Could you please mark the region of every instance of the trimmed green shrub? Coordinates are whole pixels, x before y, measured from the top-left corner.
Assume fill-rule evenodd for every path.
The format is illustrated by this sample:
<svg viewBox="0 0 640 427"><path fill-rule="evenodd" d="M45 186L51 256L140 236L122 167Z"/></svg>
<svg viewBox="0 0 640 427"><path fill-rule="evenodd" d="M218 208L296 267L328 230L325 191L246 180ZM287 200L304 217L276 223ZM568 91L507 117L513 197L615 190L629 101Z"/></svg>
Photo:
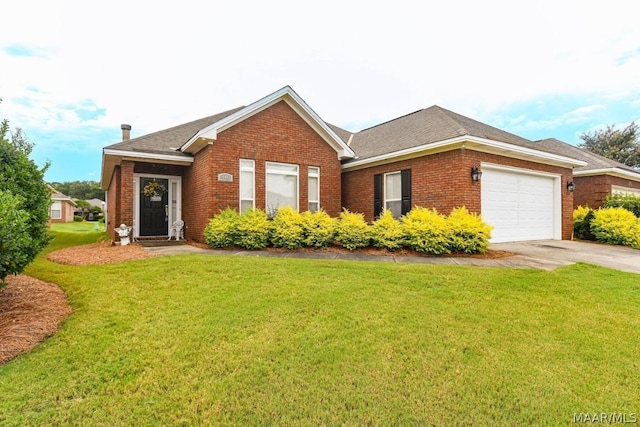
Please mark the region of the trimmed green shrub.
<svg viewBox="0 0 640 427"><path fill-rule="evenodd" d="M237 236L237 228L240 216L236 211L230 208L226 208L213 218L209 222L204 231L205 242L213 248L221 248L235 245Z"/></svg>
<svg viewBox="0 0 640 427"><path fill-rule="evenodd" d="M395 219L392 212L386 209L385 209L379 217L373 223L371 227L371 240L373 245L378 248L384 248L391 251L394 251L402 248L405 240L404 232L401 223Z"/></svg>
<svg viewBox="0 0 640 427"><path fill-rule="evenodd" d="M416 206L402 218L402 224L405 235L407 239L407 246L419 252L433 254L446 254L450 253L449 247L448 226L446 219L443 215L439 214L435 209L431 210L421 207Z"/></svg>
<svg viewBox="0 0 640 427"><path fill-rule="evenodd" d="M615 195L608 195L605 200L603 204L603 208L614 207L621 207L633 213L636 217L640 217L640 197L631 195L625 195L617 194Z"/></svg>
<svg viewBox="0 0 640 427"><path fill-rule="evenodd" d="M28 232L29 214L22 207L24 202L24 198L20 196L14 196L8 191L0 191L0 230L0 288L2 288L6 276L17 273L22 265L26 265L29 261L27 253L25 249L30 244L30 237Z"/></svg>
<svg viewBox="0 0 640 427"><path fill-rule="evenodd" d="M278 209L273 219L272 224L271 242L274 247L282 247L290 249L296 249L302 247L304 243L303 224L303 215L289 206Z"/></svg>
<svg viewBox="0 0 640 427"><path fill-rule="evenodd" d="M484 222L480 215L470 213L464 206L453 209L447 219L448 230L450 243L449 248L450 252L473 253L483 253L487 250L493 227Z"/></svg>
<svg viewBox="0 0 640 427"><path fill-rule="evenodd" d="M574 226L573 224L574 233L574 237L578 239L585 240L597 240L591 231L591 223L594 217L594 211L588 207L583 206L579 206L574 210L573 214Z"/></svg>
<svg viewBox="0 0 640 427"><path fill-rule="evenodd" d="M359 248L367 247L370 242L370 226L365 222L363 214L359 213L353 213L345 209L340 214L340 219L336 228L336 239L345 249L352 250Z"/></svg>
<svg viewBox="0 0 640 427"><path fill-rule="evenodd" d="M316 248L325 248L330 246L334 242L338 220L329 216L324 210L321 209L315 212L306 211L302 214L303 218L304 245Z"/></svg>
<svg viewBox="0 0 640 427"><path fill-rule="evenodd" d="M597 241L605 243L629 246L636 248L640 248L640 221L632 212L620 207L614 207L597 210L591 223L591 229Z"/></svg>
<svg viewBox="0 0 640 427"><path fill-rule="evenodd" d="M73 220L75 222L81 222L83 221L83 217L78 215L74 215Z"/></svg>
<svg viewBox="0 0 640 427"><path fill-rule="evenodd" d="M239 246L246 249L260 249L265 248L270 242L271 224L265 212L259 209L253 209L243 213L239 218L236 230L237 232L235 243Z"/></svg>

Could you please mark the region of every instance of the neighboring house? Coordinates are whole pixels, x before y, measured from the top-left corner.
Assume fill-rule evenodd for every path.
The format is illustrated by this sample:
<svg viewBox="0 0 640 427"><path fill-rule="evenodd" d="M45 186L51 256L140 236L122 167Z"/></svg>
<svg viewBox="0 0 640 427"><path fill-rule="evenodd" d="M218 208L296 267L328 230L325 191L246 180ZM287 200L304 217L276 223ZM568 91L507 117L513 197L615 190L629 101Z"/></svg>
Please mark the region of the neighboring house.
<svg viewBox="0 0 640 427"><path fill-rule="evenodd" d="M96 198L85 200L91 208L99 208L102 213L105 209L105 202ZM83 216L89 216L87 213L86 208L79 207L76 203L74 215L85 217ZM76 199L72 199L77 203L80 199ZM92 219L95 215L91 215ZM96 215L99 216L101 215Z"/></svg>
<svg viewBox="0 0 640 427"><path fill-rule="evenodd" d="M50 221L53 223L57 223L72 222L74 219L74 210L76 205L74 201L68 196L55 190L53 187L49 186L51 193L51 197L52 203L50 209Z"/></svg>
<svg viewBox="0 0 640 427"><path fill-rule="evenodd" d="M574 208L581 205L596 208L601 207L606 197L612 194L628 194L640 197L640 171L621 163L571 145L553 138L535 142L540 146L586 162L587 166L576 167L573 172L573 180L575 184L574 199Z"/></svg>
<svg viewBox="0 0 640 427"><path fill-rule="evenodd" d="M481 213L486 221L494 226L493 242L505 241L571 238L573 195L567 188L574 167L586 166L585 162L541 146L531 141L435 106L353 134L324 121L288 86L250 105L129 140L130 126L122 125L123 141L104 148L101 185L107 192L107 230L111 231L121 223L133 226L134 237L167 236L169 224L176 220L185 220L185 238L203 242L202 233L209 219L227 206L242 211L254 207L273 211L281 206L289 205L301 211L321 209L336 217L343 207L363 213L369 222L386 206L399 216L416 205L435 208L444 213L463 205L473 212Z"/></svg>

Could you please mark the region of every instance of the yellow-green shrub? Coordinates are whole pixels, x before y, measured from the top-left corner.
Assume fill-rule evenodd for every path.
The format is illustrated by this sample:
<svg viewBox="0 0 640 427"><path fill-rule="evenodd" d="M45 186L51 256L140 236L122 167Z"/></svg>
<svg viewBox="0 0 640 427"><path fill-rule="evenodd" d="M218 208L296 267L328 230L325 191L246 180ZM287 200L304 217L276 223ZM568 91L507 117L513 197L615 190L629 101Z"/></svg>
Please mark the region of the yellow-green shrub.
<svg viewBox="0 0 640 427"><path fill-rule="evenodd" d="M248 249L260 249L264 248L268 245L270 237L271 225L266 213L259 209L253 209L243 213L239 218L237 226L237 230L236 245Z"/></svg>
<svg viewBox="0 0 640 427"><path fill-rule="evenodd" d="M368 246L370 242L370 234L369 225L365 222L363 214L359 213L352 213L345 209L340 214L340 219L336 228L336 240L345 248L351 250Z"/></svg>
<svg viewBox="0 0 640 427"><path fill-rule="evenodd" d="M591 223L591 230L597 241L605 243L631 246L635 248L640 248L640 221L632 212L620 207L601 209L595 212L594 217Z"/></svg>
<svg viewBox="0 0 640 427"><path fill-rule="evenodd" d="M401 223L393 217L392 211L385 209L379 217L373 223L371 227L371 239L372 243L375 247L388 249L392 251L401 249L404 243L404 232Z"/></svg>
<svg viewBox="0 0 640 427"><path fill-rule="evenodd" d="M237 227L240 216L234 209L226 208L213 218L209 222L204 231L205 242L212 247L217 248L227 247L234 245L237 237Z"/></svg>
<svg viewBox="0 0 640 427"><path fill-rule="evenodd" d="M583 206L581 205L574 209L573 214L573 218L574 224L578 222L580 222L584 220L584 219L591 210L592 209L587 206Z"/></svg>
<svg viewBox="0 0 640 427"><path fill-rule="evenodd" d="M480 215L470 213L464 206L452 210L446 221L448 226L449 242L449 249L451 252L474 253L483 253L487 250L493 227L484 222Z"/></svg>
<svg viewBox="0 0 640 427"><path fill-rule="evenodd" d="M402 218L402 225L407 241L407 246L419 252L434 254L445 254L450 253L449 247L448 229L448 225L445 217L437 212L435 209L431 210L421 207L416 206Z"/></svg>
<svg viewBox="0 0 640 427"><path fill-rule="evenodd" d="M304 244L307 246L317 248L325 248L329 246L333 243L335 237L337 224L338 220L329 216L324 210L321 209L315 212L306 211L302 214L303 222Z"/></svg>
<svg viewBox="0 0 640 427"><path fill-rule="evenodd" d="M282 247L290 249L296 249L302 247L304 243L303 226L303 215L289 206L278 208L272 222L271 242L274 247Z"/></svg>
<svg viewBox="0 0 640 427"><path fill-rule="evenodd" d="M594 235L591 230L591 223L594 217L595 211L590 208L586 206L578 206L573 212L573 219L574 221L573 226L574 234L575 238L583 240L594 240L596 239Z"/></svg>

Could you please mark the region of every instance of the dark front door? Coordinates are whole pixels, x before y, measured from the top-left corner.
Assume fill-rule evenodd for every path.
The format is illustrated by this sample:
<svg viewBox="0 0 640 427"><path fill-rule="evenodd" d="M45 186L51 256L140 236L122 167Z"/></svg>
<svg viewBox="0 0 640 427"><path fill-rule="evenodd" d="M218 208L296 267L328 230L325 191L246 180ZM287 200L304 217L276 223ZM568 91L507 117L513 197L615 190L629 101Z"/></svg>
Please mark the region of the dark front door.
<svg viewBox="0 0 640 427"><path fill-rule="evenodd" d="M140 225L139 236L164 236L168 235L168 179L145 178L141 178L139 200L140 198ZM161 195L151 196L145 194L145 188L149 189L164 190Z"/></svg>

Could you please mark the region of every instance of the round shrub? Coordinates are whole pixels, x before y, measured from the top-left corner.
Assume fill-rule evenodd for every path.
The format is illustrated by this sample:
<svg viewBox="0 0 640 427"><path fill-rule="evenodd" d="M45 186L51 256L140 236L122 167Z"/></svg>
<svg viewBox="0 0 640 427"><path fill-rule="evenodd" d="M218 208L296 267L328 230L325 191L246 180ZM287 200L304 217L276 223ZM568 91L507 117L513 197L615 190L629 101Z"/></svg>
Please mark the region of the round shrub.
<svg viewBox="0 0 640 427"><path fill-rule="evenodd" d="M336 228L336 239L345 249L352 250L369 246L370 240L370 232L369 225L365 222L363 214L359 213L352 213L345 209L340 214L339 221Z"/></svg>
<svg viewBox="0 0 640 427"><path fill-rule="evenodd" d="M416 206L402 218L402 226L407 240L406 242L407 246L419 252L433 254L445 254L450 253L449 246L448 229L448 225L445 217L437 212L435 209L431 210L421 207Z"/></svg>
<svg viewBox="0 0 640 427"><path fill-rule="evenodd" d="M335 237L337 224L338 220L329 216L323 209L314 212L306 211L302 214L303 218L304 245L316 248L325 248L330 246L333 242Z"/></svg>
<svg viewBox="0 0 640 427"><path fill-rule="evenodd" d="M603 207L621 207L633 213L636 217L640 217L640 197L632 195L624 194L615 194L613 195L608 195L603 203Z"/></svg>
<svg viewBox="0 0 640 427"><path fill-rule="evenodd" d="M240 216L234 209L226 208L213 218L209 222L204 231L205 242L213 248L221 248L235 245L236 237L237 237L237 228Z"/></svg>
<svg viewBox="0 0 640 427"><path fill-rule="evenodd" d="M605 243L629 246L636 248L640 248L640 220L631 212L619 206L614 208L609 208L601 209L595 212L593 220L591 222L591 231L594 235L597 241Z"/></svg>
<svg viewBox="0 0 640 427"><path fill-rule="evenodd" d="M259 209L252 209L240 215L237 225L236 245L246 249L260 249L265 248L270 242L271 224L265 212Z"/></svg>
<svg viewBox="0 0 640 427"><path fill-rule="evenodd" d="M302 247L304 243L303 226L303 215L289 206L278 209L273 219L272 224L271 242L274 247L282 247L290 249L296 249Z"/></svg>
<svg viewBox="0 0 640 427"><path fill-rule="evenodd" d="M401 223L395 219L391 211L385 209L379 217L373 223L371 227L371 240L374 247L386 249L392 251L394 251L402 248L404 243L404 232Z"/></svg>
<svg viewBox="0 0 640 427"><path fill-rule="evenodd" d="M465 207L460 207L452 210L446 221L447 221L450 244L448 249L452 252L463 253L483 253L487 250L491 236L491 231L493 227L484 222L480 215L470 213Z"/></svg>
<svg viewBox="0 0 640 427"><path fill-rule="evenodd" d="M75 222L81 222L83 221L83 217L78 215L74 215L73 220Z"/></svg>

